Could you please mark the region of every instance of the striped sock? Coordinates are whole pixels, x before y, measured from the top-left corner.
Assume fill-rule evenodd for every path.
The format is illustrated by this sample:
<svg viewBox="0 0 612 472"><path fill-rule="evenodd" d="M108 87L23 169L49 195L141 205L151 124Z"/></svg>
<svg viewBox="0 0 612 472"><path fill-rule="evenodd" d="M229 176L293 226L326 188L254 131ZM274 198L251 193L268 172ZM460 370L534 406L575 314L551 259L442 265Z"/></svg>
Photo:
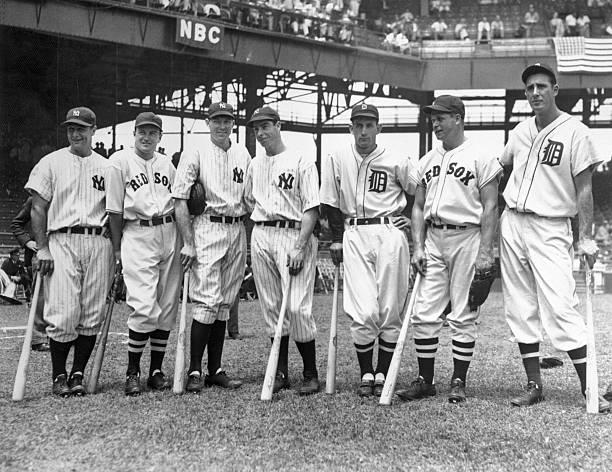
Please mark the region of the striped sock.
<svg viewBox="0 0 612 472"><path fill-rule="evenodd" d="M135 374L140 372L140 360L148 340L150 333L144 333L136 332L130 329L129 331L128 344L128 365L127 374Z"/></svg>
<svg viewBox="0 0 612 472"><path fill-rule="evenodd" d="M381 373L386 377L396 345L396 343L388 342L379 337L378 354L378 361L376 370L376 374Z"/></svg>
<svg viewBox="0 0 612 472"><path fill-rule="evenodd" d="M475 341L467 342L462 342L452 339L452 346L453 360L454 370L452 375L452 379L460 378L465 384L468 369L474 353Z"/></svg>
<svg viewBox="0 0 612 472"><path fill-rule="evenodd" d="M362 379L365 374L372 374L374 377L374 371L372 359L373 357L373 351L375 340L370 343L362 345L354 343L360 368L361 375Z"/></svg>
<svg viewBox="0 0 612 472"><path fill-rule="evenodd" d="M428 383L433 384L435 359L439 341L437 337L435 338L430 338L414 339L419 369L419 375Z"/></svg>
<svg viewBox="0 0 612 472"><path fill-rule="evenodd" d="M539 343L526 344L524 343L518 343L519 349L527 376L528 382L532 381L541 386L542 384L539 360Z"/></svg>
<svg viewBox="0 0 612 472"><path fill-rule="evenodd" d="M584 396L586 393L586 381L587 359L587 347L586 345L573 350L567 352L575 368L578 375L581 386L581 390Z"/></svg>
<svg viewBox="0 0 612 472"><path fill-rule="evenodd" d="M151 376L156 370L162 370L162 363L165 355L167 343L169 337L170 331L166 331L158 329L150 334L151 355L151 359L149 375Z"/></svg>

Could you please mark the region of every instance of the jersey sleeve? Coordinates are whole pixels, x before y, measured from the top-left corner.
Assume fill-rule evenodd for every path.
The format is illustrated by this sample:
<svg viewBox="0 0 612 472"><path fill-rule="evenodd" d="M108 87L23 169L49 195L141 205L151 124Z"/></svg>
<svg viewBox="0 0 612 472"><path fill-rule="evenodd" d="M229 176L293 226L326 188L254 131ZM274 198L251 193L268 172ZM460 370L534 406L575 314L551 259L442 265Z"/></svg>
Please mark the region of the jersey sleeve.
<svg viewBox="0 0 612 472"><path fill-rule="evenodd" d="M481 189L486 185L499 176L503 170L503 167L498 159L485 153L481 153L478 158L476 165L478 180L478 188Z"/></svg>
<svg viewBox="0 0 612 472"><path fill-rule="evenodd" d="M503 166L512 166L514 162L514 152L515 134L514 130L510 132L508 141L504 147L503 151L499 159L499 163Z"/></svg>
<svg viewBox="0 0 612 472"><path fill-rule="evenodd" d="M199 152L195 151L188 151L183 154L179 162L178 169L177 167L172 187L172 197L179 199L189 199L191 188L198 178L200 169L199 162Z"/></svg>
<svg viewBox="0 0 612 472"><path fill-rule="evenodd" d="M320 203L328 205L336 208L340 208L340 176L338 160L335 153L330 153L323 156L321 164L321 174Z"/></svg>
<svg viewBox="0 0 612 472"><path fill-rule="evenodd" d="M417 184L413 178L412 175L415 169L415 166L412 160L407 156L402 158L400 165L397 168L397 174L398 180L404 191L410 195L414 195L416 190Z"/></svg>
<svg viewBox="0 0 612 472"><path fill-rule="evenodd" d="M31 172L27 182L24 188L30 193L35 192L43 199L49 202L52 200L53 194L53 180L49 157L43 157L36 165Z"/></svg>
<svg viewBox="0 0 612 472"><path fill-rule="evenodd" d="M314 159L310 159L302 157L299 162L300 184L300 196L302 203L302 212L320 205L319 196L319 180L315 162Z"/></svg>
<svg viewBox="0 0 612 472"><path fill-rule="evenodd" d="M109 162L109 165L106 170L106 174L105 178L106 182L106 211L110 213L122 214L124 210L125 186L125 180L120 157L115 153Z"/></svg>
<svg viewBox="0 0 612 472"><path fill-rule="evenodd" d="M421 158L416 164L414 164L409 177L410 180L415 187L415 193L418 186L424 187L422 179L422 175L424 166L428 156L427 154Z"/></svg>
<svg viewBox="0 0 612 472"><path fill-rule="evenodd" d="M600 164L606 159L598 152L589 129L585 126L579 128L572 143L571 154L571 168L572 176L576 176L591 166Z"/></svg>

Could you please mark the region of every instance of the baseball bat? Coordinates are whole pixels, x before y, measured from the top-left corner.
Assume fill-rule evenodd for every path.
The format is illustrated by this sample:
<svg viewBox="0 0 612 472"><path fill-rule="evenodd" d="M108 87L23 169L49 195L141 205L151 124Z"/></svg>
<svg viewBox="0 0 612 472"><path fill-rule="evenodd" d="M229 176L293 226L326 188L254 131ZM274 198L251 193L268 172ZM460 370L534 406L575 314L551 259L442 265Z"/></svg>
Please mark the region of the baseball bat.
<svg viewBox="0 0 612 472"><path fill-rule="evenodd" d="M421 274L417 273L411 296L408 305L404 318L399 336L392 358L380 398L380 405L390 405L394 393L407 334L410 323L412 313L416 299L416 295L421 281Z"/></svg>
<svg viewBox="0 0 612 472"><path fill-rule="evenodd" d="M592 275L592 270L589 266L586 257L584 258L585 270L585 281L586 287L585 306L586 316L587 338L587 357L586 386L586 409L587 413L597 414L599 411L598 390L598 379L593 318L592 299L591 289L593 280Z"/></svg>
<svg viewBox="0 0 612 472"><path fill-rule="evenodd" d="M272 398L274 382L279 358L282 333L282 329L284 322L287 304L291 286L292 277L290 275L288 285L283 295L281 307L275 331L274 338L268 361L261 393L261 401L270 401Z"/></svg>
<svg viewBox="0 0 612 472"><path fill-rule="evenodd" d="M111 319L119 284L120 272L115 272L113 279L109 297L108 305L105 316L100 336L95 348L91 371L88 377L86 387L88 392L92 394L96 392L98 382L105 353Z"/></svg>
<svg viewBox="0 0 612 472"><path fill-rule="evenodd" d="M334 273L334 280L333 295L331 319L330 334L328 349L328 357L326 383L326 394L334 394L336 390L336 385L337 332L338 295L340 266L336 265Z"/></svg>
<svg viewBox="0 0 612 472"><path fill-rule="evenodd" d="M21 353L16 373L12 398L13 401L20 401L24 399L27 369L29 363L31 348L31 344L33 333L34 321L42 279L42 276L39 272L36 277L35 287L27 323L26 331Z"/></svg>
<svg viewBox="0 0 612 472"><path fill-rule="evenodd" d="M187 315L188 288L189 282L189 270L187 270L184 275L183 286L183 291L178 333L177 336L177 344L175 362L173 388L173 392L176 394L183 394L185 381L184 375L185 361L185 354Z"/></svg>

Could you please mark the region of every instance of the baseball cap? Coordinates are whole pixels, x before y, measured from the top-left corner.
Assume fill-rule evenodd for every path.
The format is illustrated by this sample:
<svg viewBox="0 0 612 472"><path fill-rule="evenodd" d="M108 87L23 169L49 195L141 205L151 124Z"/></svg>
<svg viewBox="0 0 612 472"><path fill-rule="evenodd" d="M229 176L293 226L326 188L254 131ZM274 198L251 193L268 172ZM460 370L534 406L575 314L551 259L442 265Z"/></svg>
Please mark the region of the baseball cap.
<svg viewBox="0 0 612 472"><path fill-rule="evenodd" d="M86 107L77 107L69 110L66 116L66 120L60 124L62 125L73 124L77 124L83 126L90 127L96 125L96 116L94 112L90 109Z"/></svg>
<svg viewBox="0 0 612 472"><path fill-rule="evenodd" d="M268 106L264 106L256 109L250 119L247 123L247 126L252 126L253 123L258 121L271 120L275 122L280 121L279 114L275 110Z"/></svg>
<svg viewBox="0 0 612 472"><path fill-rule="evenodd" d="M365 103L361 103L356 105L352 108L351 115L351 122L355 118L360 117L375 118L378 122L379 118L379 113L377 108L373 105Z"/></svg>
<svg viewBox="0 0 612 472"><path fill-rule="evenodd" d="M521 76L523 83L526 83L527 79L532 75L540 73L546 74L552 79L552 83L555 84L557 83L556 75L552 68L548 65L543 63L537 63L530 65L523 71Z"/></svg>
<svg viewBox="0 0 612 472"><path fill-rule="evenodd" d="M135 128L146 125L151 125L157 127L161 131L163 131L162 126L162 120L159 116L152 112L142 112L136 117L135 122Z"/></svg>
<svg viewBox="0 0 612 472"><path fill-rule="evenodd" d="M465 107L461 99L455 96L449 95L442 95L437 98L434 101L431 105L423 107L423 111L429 114L437 112L445 113L458 114L463 118L465 117Z"/></svg>
<svg viewBox="0 0 612 472"><path fill-rule="evenodd" d="M216 102L211 104L208 110L208 118L211 119L218 116L227 116L233 119L235 118L234 113L234 109L230 104L223 102Z"/></svg>
<svg viewBox="0 0 612 472"><path fill-rule="evenodd" d="M10 250L9 254L12 255L16 253L19 254L20 252L20 247L14 247Z"/></svg>

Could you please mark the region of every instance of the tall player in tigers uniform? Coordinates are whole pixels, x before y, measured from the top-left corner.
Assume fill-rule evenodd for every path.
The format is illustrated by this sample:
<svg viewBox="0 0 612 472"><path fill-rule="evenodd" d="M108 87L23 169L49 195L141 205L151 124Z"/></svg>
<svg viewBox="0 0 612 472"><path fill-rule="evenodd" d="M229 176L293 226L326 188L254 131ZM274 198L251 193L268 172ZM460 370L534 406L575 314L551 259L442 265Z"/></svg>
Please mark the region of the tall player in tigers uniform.
<svg viewBox="0 0 612 472"><path fill-rule="evenodd" d="M364 102L352 108L350 130L354 138L354 145L329 154L322 163L321 202L327 206L327 213L334 241L330 248L333 261L338 264L344 259L345 277L344 310L352 318L351 331L360 367L361 379L358 394L362 396L380 395L401 328L409 286L410 258L407 234L408 218L401 215L407 204L406 193L414 194L415 185L409 180L413 165L407 156L401 156L377 145L376 138L382 129L377 108ZM378 338L378 368L373 368L373 349Z"/></svg>
<svg viewBox="0 0 612 472"><path fill-rule="evenodd" d="M174 222L174 201L171 195L171 185L174 179L175 169L170 158L155 152L162 136L162 119L151 112L143 112L136 117L134 134L135 148L122 150L111 155L107 179L107 197L106 208L109 214L115 258L122 266L126 288L126 302L130 309L128 320L128 365L126 374L125 395L136 395L140 394L140 358L149 339L151 347L151 360L147 385L154 390L168 389L169 384L162 370L162 365L170 332L174 325L177 315L181 282L180 241Z"/></svg>
<svg viewBox="0 0 612 472"><path fill-rule="evenodd" d="M593 205L591 181L593 169L604 160L597 151L588 128L576 119L558 109L556 99L559 89L555 74L551 68L543 64L535 64L526 68L522 74L527 99L535 115L514 127L500 161L505 166L513 166L513 170L504 192L504 196L507 206L500 220L500 255L506 319L518 343L528 382L526 392L510 400L514 406L527 406L544 400L539 361L539 345L542 340L541 327L545 329L555 347L567 352L577 371L583 396L586 390L587 333L584 319L578 311L573 274L573 238L569 219L578 213L579 225L578 254L586 256L590 266L594 264L598 249L591 236ZM600 397L600 411L609 411L611 405Z"/></svg>
<svg viewBox="0 0 612 472"><path fill-rule="evenodd" d="M260 303L267 326L269 335L273 336L280 311L282 296L285 291L290 290L285 321L283 326L279 362L273 392L289 387L288 372L288 345L290 332L304 361L303 382L298 392L303 395L315 393L319 390L315 345L316 326L312 314L313 291L316 266L317 238L312 234L319 214L318 179L315 159L303 155L300 151L286 146L281 138L281 125L279 115L272 108L265 106L255 110L248 123L253 129L259 142L266 152L254 158L247 174L245 196L247 203L252 210L251 218L256 223L252 234L251 253L254 276L257 286ZM289 277L293 278L289 289Z"/></svg>
<svg viewBox="0 0 612 472"><path fill-rule="evenodd" d="M53 393L61 396L84 395L83 373L95 344L97 333L102 321L106 296L109 288L113 267L112 243L103 236L105 219L105 187L104 176L109 161L92 151L92 138L96 129L96 118L93 111L84 107L69 109L65 122L69 147L53 152L42 158L32 171L25 187L32 195L32 228L38 249L39 271L44 278L44 318L48 325L53 376ZM74 360L70 375L67 379L66 362L72 344L74 347Z"/></svg>
<svg viewBox="0 0 612 472"><path fill-rule="evenodd" d="M477 311L468 308L468 294L475 270L491 270L494 265L493 241L496 234L497 220L498 178L503 169L495 158L475 140L467 139L464 134L465 107L460 98L444 94L423 110L431 116L433 130L441 144L421 158L412 177L418 186L412 213L412 230L414 246L413 267L423 275L416 297L412 321L420 376L405 390L396 392L403 400L413 400L435 395L434 366L439 334L444 321L442 314L450 301L453 309L446 317L451 332L454 370L451 379L450 402L457 403L466 401L465 387L467 372L475 349Z"/></svg>
<svg viewBox="0 0 612 472"><path fill-rule="evenodd" d="M226 324L229 317L229 311L237 296L243 276L246 259L246 234L243 222L246 212L244 200L244 178L251 161L250 155L243 145L231 142L230 138L235 120L232 106L222 101L209 106L207 122L210 130L210 139L191 152L184 153L180 161L174 184L173 196L175 200L178 227L185 243L181 253L182 262L186 268L193 266L189 295L194 304L191 331L191 357L186 390L192 392L200 392L203 385L215 385L225 388L237 388L242 385L242 381L231 379L221 367ZM206 195L206 208L202 214L190 219L187 203L192 185L197 181L203 185ZM208 347L208 375L202 380L202 356Z"/></svg>

